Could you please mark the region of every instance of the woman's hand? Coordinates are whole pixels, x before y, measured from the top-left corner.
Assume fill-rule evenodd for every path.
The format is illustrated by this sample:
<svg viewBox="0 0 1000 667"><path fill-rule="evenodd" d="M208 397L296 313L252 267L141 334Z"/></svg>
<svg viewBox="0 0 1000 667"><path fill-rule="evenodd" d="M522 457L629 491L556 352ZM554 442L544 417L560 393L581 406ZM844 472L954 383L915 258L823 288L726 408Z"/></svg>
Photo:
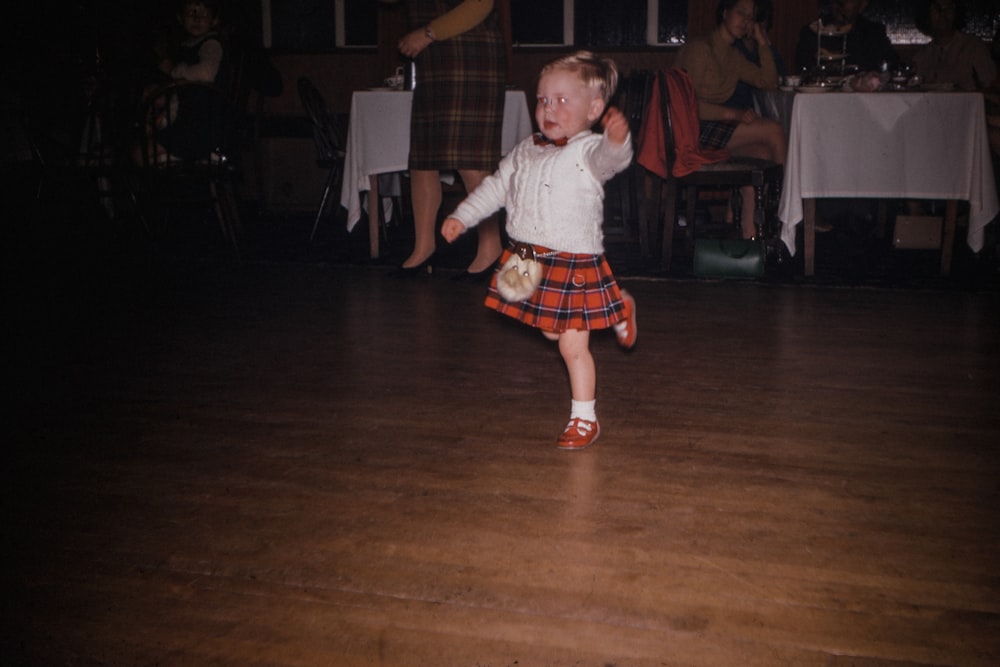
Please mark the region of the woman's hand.
<svg viewBox="0 0 1000 667"><path fill-rule="evenodd" d="M410 32L403 36L398 43L398 49L401 54L411 59L415 57L434 41L427 33L426 29L421 28Z"/></svg>
<svg viewBox="0 0 1000 667"><path fill-rule="evenodd" d="M746 109L729 109L729 116L727 120L734 122L745 124L749 124L755 121L758 117L756 113L753 109L750 108Z"/></svg>
<svg viewBox="0 0 1000 667"><path fill-rule="evenodd" d="M755 40L760 47L765 47L769 46L769 40L764 27L762 23L756 21L753 25L751 34L753 39Z"/></svg>
<svg viewBox="0 0 1000 667"><path fill-rule="evenodd" d="M441 234L448 243L453 243L460 235L466 231L464 224L456 218L448 217L443 223L441 229Z"/></svg>

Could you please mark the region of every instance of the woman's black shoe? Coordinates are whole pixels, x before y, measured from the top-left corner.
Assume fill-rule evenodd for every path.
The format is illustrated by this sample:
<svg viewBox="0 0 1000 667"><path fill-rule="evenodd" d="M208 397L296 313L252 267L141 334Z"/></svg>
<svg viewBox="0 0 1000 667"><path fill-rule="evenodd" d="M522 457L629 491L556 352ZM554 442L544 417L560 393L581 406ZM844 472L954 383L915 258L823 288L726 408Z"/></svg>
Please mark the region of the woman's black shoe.
<svg viewBox="0 0 1000 667"><path fill-rule="evenodd" d="M433 255L419 264L411 267L399 267L391 272L390 276L394 278L415 278L433 274Z"/></svg>
<svg viewBox="0 0 1000 667"><path fill-rule="evenodd" d="M495 262L484 270L476 272L463 271L452 278L452 280L457 282L480 283L485 283L489 281L497 267L497 263Z"/></svg>

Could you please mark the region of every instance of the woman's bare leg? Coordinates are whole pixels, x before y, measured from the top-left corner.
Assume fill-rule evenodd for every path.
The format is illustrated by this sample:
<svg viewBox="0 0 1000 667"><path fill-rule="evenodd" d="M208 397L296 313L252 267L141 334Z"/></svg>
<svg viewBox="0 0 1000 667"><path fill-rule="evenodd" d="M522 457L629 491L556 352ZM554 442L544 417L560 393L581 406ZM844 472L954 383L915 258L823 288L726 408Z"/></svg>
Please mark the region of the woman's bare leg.
<svg viewBox="0 0 1000 667"><path fill-rule="evenodd" d="M468 273L477 273L487 270L499 257L502 251L498 216L494 215L478 223L477 229L478 237L477 254L467 268ZM473 192L489 174L489 172L474 170L460 170L459 173L463 181L467 193Z"/></svg>
<svg viewBox="0 0 1000 667"><path fill-rule="evenodd" d="M733 155L765 159L780 164L784 164L787 153L787 144L782 127L778 122L770 119L758 118L750 123L741 123L737 125L726 147Z"/></svg>
<svg viewBox="0 0 1000 667"><path fill-rule="evenodd" d="M763 159L780 164L784 164L787 152L787 144L782 126L774 120L758 118L751 123L740 123L735 129L727 147L733 155ZM746 186L741 189L742 202L741 215L741 231L743 238L752 238L757 232L754 222L755 202L755 194L753 186Z"/></svg>
<svg viewBox="0 0 1000 667"><path fill-rule="evenodd" d="M415 243L410 256L402 264L403 268L411 268L419 265L432 255L436 246L435 239L437 216L441 205L442 195L439 171L434 170L410 170L411 196L414 215ZM369 212L369 215L377 215L377 212Z"/></svg>
<svg viewBox="0 0 1000 667"><path fill-rule="evenodd" d="M742 201L741 212L741 234L743 239L749 239L755 237L757 233L754 217L755 211L755 190L753 186L744 186L740 188Z"/></svg>

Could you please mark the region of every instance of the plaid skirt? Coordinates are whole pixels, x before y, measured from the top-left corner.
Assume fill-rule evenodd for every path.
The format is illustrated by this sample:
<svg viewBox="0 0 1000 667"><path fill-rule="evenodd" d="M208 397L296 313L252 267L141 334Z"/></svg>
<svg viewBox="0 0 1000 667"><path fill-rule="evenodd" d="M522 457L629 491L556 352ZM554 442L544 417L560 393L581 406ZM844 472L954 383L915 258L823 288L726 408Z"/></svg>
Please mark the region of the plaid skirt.
<svg viewBox="0 0 1000 667"><path fill-rule="evenodd" d="M608 328L624 319L624 305L620 290L604 255L561 253L549 255L552 251L536 246L537 260L543 266L543 275L540 285L529 299L514 303L504 300L497 291L497 272L493 275L485 301L486 306L526 324L550 332L563 332L569 330L595 330ZM505 249L499 263L503 265L512 254L511 249Z"/></svg>
<svg viewBox="0 0 1000 667"><path fill-rule="evenodd" d="M506 71L505 47L496 12L492 13L475 28L453 38L433 43L416 58L416 83L412 105L409 168L420 170L453 170L464 169L494 172L500 159ZM461 0L411 0L408 4L414 26L423 26L455 5Z"/></svg>
<svg viewBox="0 0 1000 667"><path fill-rule="evenodd" d="M700 121L699 147L713 149L722 149L726 147L737 125L737 122L712 120L704 121Z"/></svg>

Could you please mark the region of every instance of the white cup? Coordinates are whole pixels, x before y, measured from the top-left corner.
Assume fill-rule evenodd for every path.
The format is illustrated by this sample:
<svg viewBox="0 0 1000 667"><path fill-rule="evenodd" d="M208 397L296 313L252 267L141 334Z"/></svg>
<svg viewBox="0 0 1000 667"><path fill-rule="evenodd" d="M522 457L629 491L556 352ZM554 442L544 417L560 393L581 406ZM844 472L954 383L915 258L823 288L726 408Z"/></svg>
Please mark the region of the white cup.
<svg viewBox="0 0 1000 667"><path fill-rule="evenodd" d="M784 76L784 85L790 87L798 87L801 83L801 77L796 75Z"/></svg>

